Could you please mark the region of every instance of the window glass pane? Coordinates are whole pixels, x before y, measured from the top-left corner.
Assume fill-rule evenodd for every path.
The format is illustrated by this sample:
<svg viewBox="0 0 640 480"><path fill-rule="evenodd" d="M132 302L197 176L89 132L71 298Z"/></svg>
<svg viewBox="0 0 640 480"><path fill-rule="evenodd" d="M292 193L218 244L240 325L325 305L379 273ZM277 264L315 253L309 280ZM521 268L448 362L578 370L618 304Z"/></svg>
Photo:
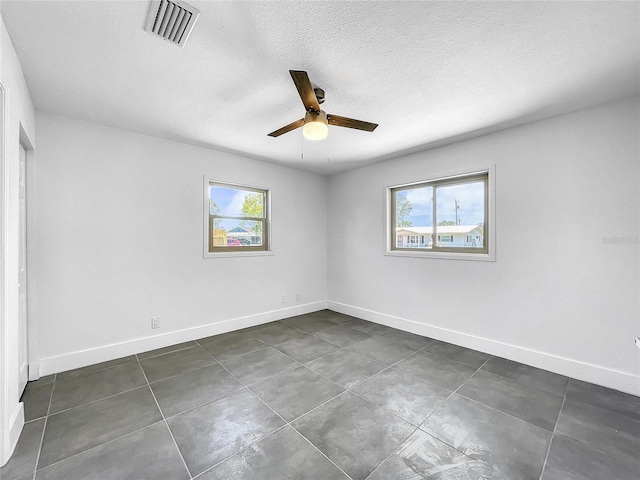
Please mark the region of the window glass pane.
<svg viewBox="0 0 640 480"><path fill-rule="evenodd" d="M242 217L255 217L264 218L264 211L265 197L264 193L252 191L230 186L214 185L210 185L210 215Z"/></svg>
<svg viewBox="0 0 640 480"><path fill-rule="evenodd" d="M433 187L422 187L400 190L394 192L395 207L396 243L396 248L430 248L433 225Z"/></svg>
<svg viewBox="0 0 640 480"><path fill-rule="evenodd" d="M213 217L213 247L255 247L263 245L263 221L225 219Z"/></svg>
<svg viewBox="0 0 640 480"><path fill-rule="evenodd" d="M209 237L205 239L205 251L222 253L246 251L269 251L268 190L258 189L253 187L228 184L210 181L207 190L208 196L205 200L205 209L208 203L208 211L206 231Z"/></svg>
<svg viewBox="0 0 640 480"><path fill-rule="evenodd" d="M436 186L436 229L439 240L436 246L452 248L483 248L483 230L485 218L485 182L480 181L452 185Z"/></svg>

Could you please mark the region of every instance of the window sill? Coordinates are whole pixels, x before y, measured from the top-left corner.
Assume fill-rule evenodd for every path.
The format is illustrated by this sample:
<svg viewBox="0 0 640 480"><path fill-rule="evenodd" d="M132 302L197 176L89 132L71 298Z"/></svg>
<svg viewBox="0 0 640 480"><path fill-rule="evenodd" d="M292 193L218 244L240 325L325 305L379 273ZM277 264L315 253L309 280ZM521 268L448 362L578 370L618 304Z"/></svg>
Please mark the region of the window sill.
<svg viewBox="0 0 640 480"><path fill-rule="evenodd" d="M430 259L454 260L475 261L495 262L495 253L491 252L487 254L475 253L435 252L417 251L395 251L385 251L383 255L387 256Z"/></svg>
<svg viewBox="0 0 640 480"><path fill-rule="evenodd" d="M271 251L248 251L246 252L217 252L215 253L205 252L204 257L206 259L235 258L233 257L247 257L268 256L272 256L275 254Z"/></svg>

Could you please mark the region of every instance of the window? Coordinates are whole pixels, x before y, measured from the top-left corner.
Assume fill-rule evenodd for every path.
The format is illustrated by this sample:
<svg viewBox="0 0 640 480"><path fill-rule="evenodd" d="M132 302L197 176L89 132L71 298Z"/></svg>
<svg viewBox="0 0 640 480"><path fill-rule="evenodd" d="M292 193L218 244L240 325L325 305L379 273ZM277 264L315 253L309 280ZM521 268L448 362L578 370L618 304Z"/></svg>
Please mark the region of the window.
<svg viewBox="0 0 640 480"><path fill-rule="evenodd" d="M234 253L269 252L269 190L246 186L212 181L207 181L206 186L205 206L206 220L206 230L207 234L205 255L219 253Z"/></svg>
<svg viewBox="0 0 640 480"><path fill-rule="evenodd" d="M487 170L387 188L389 216L387 248L387 253L391 254L451 258L485 257L474 259L494 260L490 230L493 209L489 199L493 198L490 187L490 179L493 175L493 167Z"/></svg>

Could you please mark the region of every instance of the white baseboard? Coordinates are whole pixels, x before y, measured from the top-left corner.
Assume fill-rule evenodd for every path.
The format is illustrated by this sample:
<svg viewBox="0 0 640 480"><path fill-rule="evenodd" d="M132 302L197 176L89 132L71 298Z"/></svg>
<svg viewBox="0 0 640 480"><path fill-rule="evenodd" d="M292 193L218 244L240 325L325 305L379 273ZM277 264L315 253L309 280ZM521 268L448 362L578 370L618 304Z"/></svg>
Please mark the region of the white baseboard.
<svg viewBox="0 0 640 480"><path fill-rule="evenodd" d="M206 337L262 324L324 309L326 308L326 301L320 301L292 307L243 317L236 318L201 326L166 333L149 337L140 338L128 341L41 359L39 363L39 373L44 376L115 359Z"/></svg>
<svg viewBox="0 0 640 480"><path fill-rule="evenodd" d="M29 379L29 367L28 363L25 362L20 366L18 376L19 381L21 382L24 377L28 383ZM18 388L22 387L24 389L26 386L26 382L25 385L20 384ZM20 390L18 395L22 395L23 391L24 390Z"/></svg>
<svg viewBox="0 0 640 480"><path fill-rule="evenodd" d="M29 364L28 369L29 377L29 381L36 380L40 378L40 366L39 362L34 362Z"/></svg>
<svg viewBox="0 0 640 480"><path fill-rule="evenodd" d="M0 466L4 465L11 457L14 451L25 422L24 411L24 404L20 402L16 404L16 405L9 419L8 438L8 445L6 446L4 458L0 458Z"/></svg>
<svg viewBox="0 0 640 480"><path fill-rule="evenodd" d="M326 308L342 313L360 318L391 327L491 354L587 382L596 384L635 395L640 397L640 376L630 373L612 369L518 346L422 323L382 313L328 300Z"/></svg>

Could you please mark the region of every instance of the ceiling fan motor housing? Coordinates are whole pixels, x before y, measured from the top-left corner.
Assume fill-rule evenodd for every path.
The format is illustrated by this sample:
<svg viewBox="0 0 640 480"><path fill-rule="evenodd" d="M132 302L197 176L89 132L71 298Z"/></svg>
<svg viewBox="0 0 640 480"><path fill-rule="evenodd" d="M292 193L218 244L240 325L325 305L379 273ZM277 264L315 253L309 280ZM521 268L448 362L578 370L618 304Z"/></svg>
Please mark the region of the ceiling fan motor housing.
<svg viewBox="0 0 640 480"><path fill-rule="evenodd" d="M318 103L321 104L324 102L325 98L325 94L324 90L318 87L314 88L314 90Z"/></svg>

